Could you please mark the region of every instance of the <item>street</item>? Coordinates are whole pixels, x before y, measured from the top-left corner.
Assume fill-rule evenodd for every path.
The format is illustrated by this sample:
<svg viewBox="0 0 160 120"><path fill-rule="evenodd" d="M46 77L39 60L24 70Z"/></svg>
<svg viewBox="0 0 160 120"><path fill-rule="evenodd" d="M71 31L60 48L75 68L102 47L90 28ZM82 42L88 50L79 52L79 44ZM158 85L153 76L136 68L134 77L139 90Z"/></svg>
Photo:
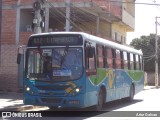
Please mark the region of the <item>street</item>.
<svg viewBox="0 0 160 120"><path fill-rule="evenodd" d="M110 102L105 104L104 109L102 112L96 112L92 111L92 107L90 108L84 109L84 111L80 111L74 112L71 110L68 111L70 112L58 111L60 112L55 112L50 110L46 107L42 108L37 108L33 109L23 110L24 113L29 113L34 111L36 113L42 113L42 117L37 120L41 120L45 119L43 117L49 116L47 120L50 119L73 119L94 119L98 117L100 117L100 119L104 119L107 117L112 120L119 120L119 119L123 120L125 119L126 120L135 119L130 117L135 117L136 120L137 120L137 118L141 120L145 117L145 120L155 120L159 118L160 116L160 107L159 100L160 102L160 97L159 92L160 94L160 89L152 88L154 89L148 89L144 90L136 95L135 96L133 101L131 102L126 102L125 100L121 100ZM5 120L16 120L20 118L18 118L5 118ZM23 118L26 119L28 118ZM37 118L33 118L36 119L37 119Z"/></svg>
<svg viewBox="0 0 160 120"><path fill-rule="evenodd" d="M103 112L104 111L160 111L160 107L159 100L160 102L160 97L159 92L160 94L160 89L153 88L155 89L150 89L141 91L140 93L136 94L133 101L131 102L126 102L126 101L122 99L123 100L119 100L111 102L105 104ZM91 110L92 112L92 108L87 108L87 110ZM35 109L35 111L40 111L37 109ZM48 109L47 109L48 111L50 110ZM86 112L86 109L85 110Z"/></svg>

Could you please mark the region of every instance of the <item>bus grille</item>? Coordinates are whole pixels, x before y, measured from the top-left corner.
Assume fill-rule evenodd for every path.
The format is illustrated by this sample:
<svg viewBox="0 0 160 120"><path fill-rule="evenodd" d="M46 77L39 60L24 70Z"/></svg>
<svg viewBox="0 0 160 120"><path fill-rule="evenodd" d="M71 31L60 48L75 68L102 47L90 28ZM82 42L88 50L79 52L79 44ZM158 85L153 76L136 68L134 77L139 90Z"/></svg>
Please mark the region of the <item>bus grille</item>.
<svg viewBox="0 0 160 120"><path fill-rule="evenodd" d="M69 87L71 87L69 85L59 86L48 86L40 85L36 85L36 87L40 90L64 90L68 88Z"/></svg>
<svg viewBox="0 0 160 120"><path fill-rule="evenodd" d="M60 103L62 100L63 99L57 98L41 98L42 102L47 103Z"/></svg>
<svg viewBox="0 0 160 120"><path fill-rule="evenodd" d="M66 94L64 93L55 93L50 92L46 93L39 93L40 95L45 96L64 96Z"/></svg>

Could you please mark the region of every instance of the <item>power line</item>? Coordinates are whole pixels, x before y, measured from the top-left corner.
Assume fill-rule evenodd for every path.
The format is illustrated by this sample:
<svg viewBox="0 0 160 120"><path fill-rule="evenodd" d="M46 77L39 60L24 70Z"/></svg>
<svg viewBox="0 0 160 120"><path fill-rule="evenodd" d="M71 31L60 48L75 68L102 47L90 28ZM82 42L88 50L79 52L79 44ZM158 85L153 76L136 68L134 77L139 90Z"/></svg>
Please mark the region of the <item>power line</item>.
<svg viewBox="0 0 160 120"><path fill-rule="evenodd" d="M60 11L56 9L55 9L58 13L68 20L77 28L81 31L83 31L83 29L78 26L73 22L67 18L66 18L65 14L64 14ZM47 1L46 2L53 8L55 8L51 2Z"/></svg>
<svg viewBox="0 0 160 120"><path fill-rule="evenodd" d="M126 2L114 0L110 0L109 2L115 3L113 2L117 3L121 3L134 4L147 5L160 6L160 4L154 3L143 3L131 2Z"/></svg>

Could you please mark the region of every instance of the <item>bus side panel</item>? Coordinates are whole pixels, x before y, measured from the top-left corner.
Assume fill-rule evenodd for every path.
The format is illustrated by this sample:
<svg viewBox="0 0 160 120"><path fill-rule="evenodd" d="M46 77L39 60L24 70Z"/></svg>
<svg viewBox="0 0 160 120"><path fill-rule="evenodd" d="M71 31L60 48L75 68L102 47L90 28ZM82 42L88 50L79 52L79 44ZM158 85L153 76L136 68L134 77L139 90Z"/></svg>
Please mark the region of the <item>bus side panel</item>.
<svg viewBox="0 0 160 120"><path fill-rule="evenodd" d="M135 94L143 90L144 84L144 75L143 71L129 70L116 70L116 92L117 90L116 94L119 95L119 98L117 97L119 99L127 97L129 97L130 93L130 87L133 83L134 84L135 90Z"/></svg>
<svg viewBox="0 0 160 120"><path fill-rule="evenodd" d="M128 75L132 81L133 85L134 83L135 90L135 94L136 94L141 91L143 90L144 86L144 72L142 71L131 70L127 71Z"/></svg>
<svg viewBox="0 0 160 120"><path fill-rule="evenodd" d="M129 97L130 93L130 87L132 84L133 83L135 87L135 94L143 90L144 80L144 78L143 71L128 70L124 70L116 69L117 70L111 69L102 69L98 68L97 71L97 75L93 76L86 77L86 89L85 100L84 100L86 108L88 106L96 105L97 103L98 93L100 89L101 86L104 86L106 89L106 102L107 102L123 98L128 97Z"/></svg>
<svg viewBox="0 0 160 120"><path fill-rule="evenodd" d="M86 92L84 96L84 103L85 107L87 107L92 106L97 104L97 100L98 90L98 86L94 85L91 81L89 77L86 77Z"/></svg>

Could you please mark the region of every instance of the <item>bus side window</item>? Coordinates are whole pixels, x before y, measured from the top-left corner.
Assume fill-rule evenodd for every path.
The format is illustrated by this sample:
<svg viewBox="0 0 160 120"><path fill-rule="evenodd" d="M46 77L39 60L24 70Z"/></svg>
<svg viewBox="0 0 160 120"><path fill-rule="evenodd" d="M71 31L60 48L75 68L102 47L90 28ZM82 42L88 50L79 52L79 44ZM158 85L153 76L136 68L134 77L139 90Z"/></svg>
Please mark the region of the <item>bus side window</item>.
<svg viewBox="0 0 160 120"><path fill-rule="evenodd" d="M107 60L108 66L109 68L113 68L113 66L112 53L111 48L110 48L105 49L107 50Z"/></svg>
<svg viewBox="0 0 160 120"><path fill-rule="evenodd" d="M136 62L136 70L139 70L139 56L137 55L135 56Z"/></svg>
<svg viewBox="0 0 160 120"><path fill-rule="evenodd" d="M123 57L123 51L120 51L120 55L121 63L121 69L124 69L124 57L123 59L124 55Z"/></svg>
<svg viewBox="0 0 160 120"><path fill-rule="evenodd" d="M133 54L134 66L134 70L136 70L136 56L137 55Z"/></svg>
<svg viewBox="0 0 160 120"><path fill-rule="evenodd" d="M113 64L113 68L116 68L116 50L112 48L112 56Z"/></svg>
<svg viewBox="0 0 160 120"><path fill-rule="evenodd" d="M134 70L134 62L133 55L134 54L130 53L130 69L133 70Z"/></svg>
<svg viewBox="0 0 160 120"><path fill-rule="evenodd" d="M108 54L107 49L109 49L105 46L103 46L103 50L104 62L104 68L108 68L108 64L107 60Z"/></svg>
<svg viewBox="0 0 160 120"><path fill-rule="evenodd" d="M97 45L97 65L99 68L103 68L104 66L103 52L103 46L101 45Z"/></svg>
<svg viewBox="0 0 160 120"><path fill-rule="evenodd" d="M121 61L120 50L116 50L116 68L120 69L121 67Z"/></svg>
<svg viewBox="0 0 160 120"><path fill-rule="evenodd" d="M142 56L139 55L139 70L142 70L143 69L142 64Z"/></svg>
<svg viewBox="0 0 160 120"><path fill-rule="evenodd" d="M124 69L128 69L128 61L127 56L127 52L123 51L123 57Z"/></svg>
<svg viewBox="0 0 160 120"><path fill-rule="evenodd" d="M129 71L131 69L130 64L130 53L127 53L128 66Z"/></svg>
<svg viewBox="0 0 160 120"><path fill-rule="evenodd" d="M86 69L96 69L96 63L95 50L94 51L92 58L89 54L88 56L89 52L89 48L90 47L86 48Z"/></svg>

